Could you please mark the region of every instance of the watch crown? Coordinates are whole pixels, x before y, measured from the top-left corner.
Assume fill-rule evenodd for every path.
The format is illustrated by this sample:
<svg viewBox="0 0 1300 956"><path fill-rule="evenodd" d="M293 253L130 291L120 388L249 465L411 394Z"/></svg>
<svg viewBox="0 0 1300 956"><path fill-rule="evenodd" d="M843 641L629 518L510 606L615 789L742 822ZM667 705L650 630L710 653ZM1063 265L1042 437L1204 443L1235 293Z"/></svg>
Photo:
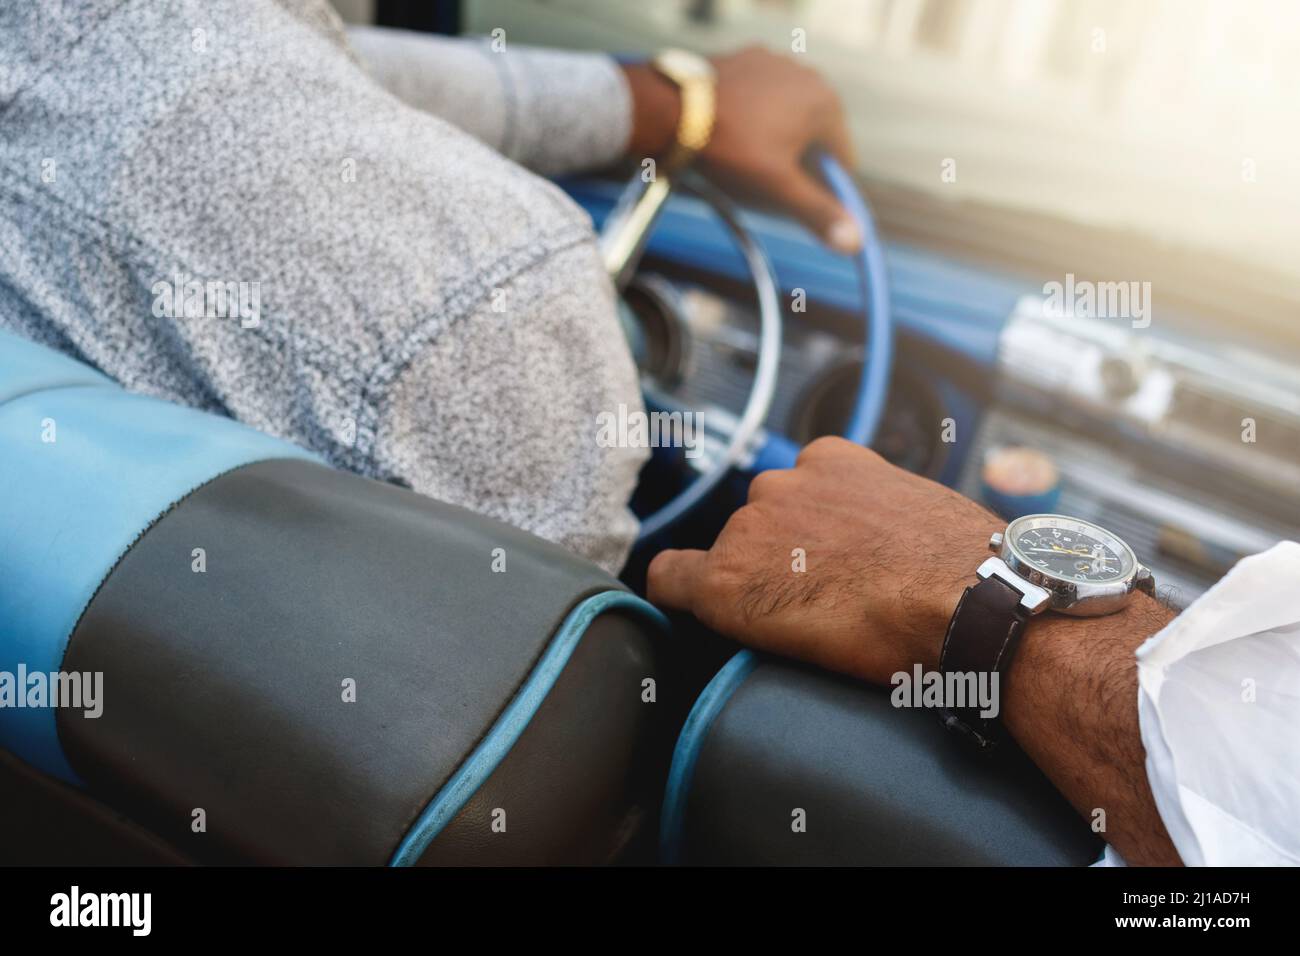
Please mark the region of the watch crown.
<svg viewBox="0 0 1300 956"><path fill-rule="evenodd" d="M989 541L989 550L995 553L1000 551L1003 543L1004 537L1003 533L999 532L992 534Z"/></svg>

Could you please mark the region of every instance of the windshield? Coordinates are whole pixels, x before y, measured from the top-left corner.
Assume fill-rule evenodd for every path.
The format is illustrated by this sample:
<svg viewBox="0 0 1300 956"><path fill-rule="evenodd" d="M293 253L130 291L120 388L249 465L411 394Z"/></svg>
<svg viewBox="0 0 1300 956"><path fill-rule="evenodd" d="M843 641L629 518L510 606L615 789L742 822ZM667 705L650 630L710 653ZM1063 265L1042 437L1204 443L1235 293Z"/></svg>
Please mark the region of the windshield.
<svg viewBox="0 0 1300 956"><path fill-rule="evenodd" d="M1214 251L1264 271L1272 294L1290 300L1300 273L1300 127L1293 95L1300 90L1300 4L1284 0L754 0L470 0L465 9L466 32L485 33L500 25L521 42L634 53L675 45L713 53L755 41L802 56L832 79L847 105L862 174L882 187L898 186L915 195L1139 234L1150 240Z"/></svg>

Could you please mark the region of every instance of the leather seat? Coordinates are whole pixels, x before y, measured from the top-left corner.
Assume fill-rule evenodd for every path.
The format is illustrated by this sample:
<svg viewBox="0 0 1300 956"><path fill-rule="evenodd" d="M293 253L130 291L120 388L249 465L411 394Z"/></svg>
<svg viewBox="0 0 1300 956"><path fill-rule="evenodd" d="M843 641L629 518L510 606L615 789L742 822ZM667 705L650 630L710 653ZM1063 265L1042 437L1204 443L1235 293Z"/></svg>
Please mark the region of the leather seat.
<svg viewBox="0 0 1300 956"><path fill-rule="evenodd" d="M0 669L102 675L101 715L70 708L0 709L0 862L132 861L303 864L536 864L604 862L616 858L659 796L640 759L657 719L642 690L656 675L656 641L663 617L597 567L524 532L395 487L330 469L303 451L230 421L122 391L98 373L52 351L0 332L0 580ZM85 840L85 855L64 841Z"/></svg>
<svg viewBox="0 0 1300 956"><path fill-rule="evenodd" d="M1087 865L1098 859L1102 843L1021 751L1008 741L991 753L979 753L946 732L932 711L895 709L886 690L744 651L726 664L698 699L678 741L663 809L661 852L666 862L708 865Z"/></svg>

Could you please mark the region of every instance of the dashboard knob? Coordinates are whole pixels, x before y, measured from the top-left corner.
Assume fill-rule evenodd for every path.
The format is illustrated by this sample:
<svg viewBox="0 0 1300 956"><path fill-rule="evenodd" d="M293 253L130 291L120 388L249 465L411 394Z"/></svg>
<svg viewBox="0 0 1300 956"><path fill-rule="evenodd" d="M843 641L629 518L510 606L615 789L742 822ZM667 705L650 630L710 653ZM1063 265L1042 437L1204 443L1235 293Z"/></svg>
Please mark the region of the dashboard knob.
<svg viewBox="0 0 1300 956"><path fill-rule="evenodd" d="M981 494L986 504L996 512L1009 520L1028 514L1055 512L1060 496L1060 481L1059 470L1050 455L1034 448L1014 445L994 447L985 454L981 472Z"/></svg>
<svg viewBox="0 0 1300 956"><path fill-rule="evenodd" d="M1107 356L1101 362L1098 372L1103 390L1108 397L1114 400L1126 399L1136 392L1140 383L1138 368L1132 360L1119 356Z"/></svg>

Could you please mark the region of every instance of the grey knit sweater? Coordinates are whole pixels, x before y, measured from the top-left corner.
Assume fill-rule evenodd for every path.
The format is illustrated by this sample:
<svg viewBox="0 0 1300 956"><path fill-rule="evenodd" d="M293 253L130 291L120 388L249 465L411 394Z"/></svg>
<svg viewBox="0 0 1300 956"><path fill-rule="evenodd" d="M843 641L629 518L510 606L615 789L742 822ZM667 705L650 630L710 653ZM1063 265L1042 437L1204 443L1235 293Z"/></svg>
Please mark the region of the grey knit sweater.
<svg viewBox="0 0 1300 956"><path fill-rule="evenodd" d="M641 401L587 217L555 187L520 166L551 174L610 161L629 135L630 97L617 67L605 57L512 48L366 29L346 33L330 9L316 0L67 0L0 4L0 326L80 357L132 389L224 414L317 451L337 465L494 516L542 535L614 569L623 562L636 528L626 505L644 453L597 446L597 414Z"/></svg>

